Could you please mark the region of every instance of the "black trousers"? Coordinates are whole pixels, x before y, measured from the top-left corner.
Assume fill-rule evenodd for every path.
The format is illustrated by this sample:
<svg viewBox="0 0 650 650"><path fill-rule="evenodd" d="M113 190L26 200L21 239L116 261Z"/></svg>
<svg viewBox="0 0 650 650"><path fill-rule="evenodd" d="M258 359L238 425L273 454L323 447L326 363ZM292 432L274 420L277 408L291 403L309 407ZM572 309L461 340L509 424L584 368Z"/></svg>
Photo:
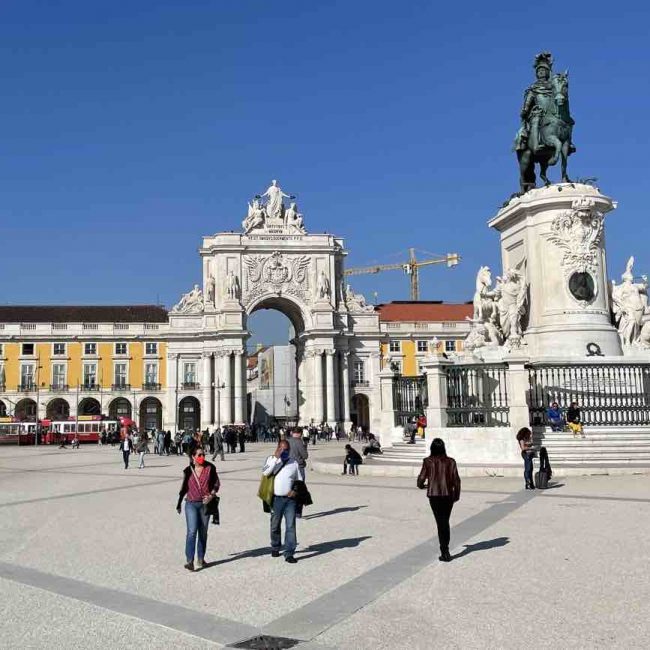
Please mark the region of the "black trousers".
<svg viewBox="0 0 650 650"><path fill-rule="evenodd" d="M439 542L441 551L448 550L450 541L450 526L449 522L453 506L453 498L448 496L436 496L428 498L437 526Z"/></svg>
<svg viewBox="0 0 650 650"><path fill-rule="evenodd" d="M128 468L129 461L130 451L123 451L123 457L125 468L125 469Z"/></svg>

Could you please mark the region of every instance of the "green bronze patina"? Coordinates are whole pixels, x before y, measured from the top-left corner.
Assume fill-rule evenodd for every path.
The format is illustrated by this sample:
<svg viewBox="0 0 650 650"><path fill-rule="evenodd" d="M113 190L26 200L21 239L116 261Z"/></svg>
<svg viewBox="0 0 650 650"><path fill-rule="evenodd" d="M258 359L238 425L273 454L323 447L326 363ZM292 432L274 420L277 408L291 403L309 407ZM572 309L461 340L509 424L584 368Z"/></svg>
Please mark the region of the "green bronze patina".
<svg viewBox="0 0 650 650"><path fill-rule="evenodd" d="M515 138L514 147L519 162L521 191L525 192L536 187L535 164L540 165L540 176L546 185L551 184L546 174L548 166L552 166L561 160L562 182L571 182L567 174L567 160L569 155L576 151L572 141L572 130L574 123L569 111L569 91L568 72L552 74L553 57L549 52L542 52L536 56L534 65L537 80L525 91L523 106L521 112L521 125Z"/></svg>

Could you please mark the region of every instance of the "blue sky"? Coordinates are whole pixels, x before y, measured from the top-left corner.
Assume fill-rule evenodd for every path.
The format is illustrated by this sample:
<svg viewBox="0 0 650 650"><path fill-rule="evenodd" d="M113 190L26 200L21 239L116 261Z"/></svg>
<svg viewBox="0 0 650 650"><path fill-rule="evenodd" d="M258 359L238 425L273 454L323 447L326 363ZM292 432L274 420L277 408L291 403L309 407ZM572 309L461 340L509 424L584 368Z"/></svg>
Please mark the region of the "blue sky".
<svg viewBox="0 0 650 650"><path fill-rule="evenodd" d="M636 273L649 272L647 182L650 41L647 36L650 12L645 3L572 2L553 9L531 3L435 3L431 1L217 1L137 2L4 0L0 9L0 68L2 76L0 183L2 303L172 303L200 277L197 249L202 235L239 228L249 198L277 177L285 190L297 194L309 230L333 232L345 238L351 265L398 261L410 246L435 253L459 251L464 261L454 270L434 266L421 272L422 299L470 300L477 268L484 263L500 268L498 236L484 225L518 185L516 162L511 148L524 88L533 80L532 57L543 48L553 52L557 69L569 68L577 153L569 160L572 177L596 176L603 191L618 200L620 208L607 219L608 264L618 278L630 253L636 255ZM398 271L354 279L355 289L385 301L408 298L408 279Z"/></svg>

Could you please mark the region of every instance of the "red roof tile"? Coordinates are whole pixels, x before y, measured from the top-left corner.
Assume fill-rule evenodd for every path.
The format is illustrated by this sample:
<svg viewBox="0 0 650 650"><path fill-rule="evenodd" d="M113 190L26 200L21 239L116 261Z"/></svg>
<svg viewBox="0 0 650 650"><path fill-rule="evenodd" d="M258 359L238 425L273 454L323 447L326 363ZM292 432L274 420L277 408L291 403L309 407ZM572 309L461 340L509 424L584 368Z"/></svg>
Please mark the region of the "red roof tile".
<svg viewBox="0 0 650 650"><path fill-rule="evenodd" d="M471 318L473 314L473 304L459 304L428 302L423 301L415 302L400 301L377 305L376 309L382 322L394 322L398 321L409 322L420 322L424 321L433 322L465 321L467 317Z"/></svg>

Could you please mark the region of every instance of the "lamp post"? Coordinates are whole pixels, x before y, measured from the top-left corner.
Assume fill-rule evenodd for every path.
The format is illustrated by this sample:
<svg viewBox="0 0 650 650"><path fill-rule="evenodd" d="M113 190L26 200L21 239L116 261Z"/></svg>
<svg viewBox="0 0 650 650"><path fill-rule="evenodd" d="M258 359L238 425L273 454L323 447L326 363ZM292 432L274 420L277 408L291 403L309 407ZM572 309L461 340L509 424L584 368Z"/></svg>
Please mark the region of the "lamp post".
<svg viewBox="0 0 650 650"><path fill-rule="evenodd" d="M36 401L35 424L35 446L39 445L39 402L40 398L39 387L40 389L39 380L39 370L43 367L39 365L40 363L40 357L37 357L36 374Z"/></svg>

